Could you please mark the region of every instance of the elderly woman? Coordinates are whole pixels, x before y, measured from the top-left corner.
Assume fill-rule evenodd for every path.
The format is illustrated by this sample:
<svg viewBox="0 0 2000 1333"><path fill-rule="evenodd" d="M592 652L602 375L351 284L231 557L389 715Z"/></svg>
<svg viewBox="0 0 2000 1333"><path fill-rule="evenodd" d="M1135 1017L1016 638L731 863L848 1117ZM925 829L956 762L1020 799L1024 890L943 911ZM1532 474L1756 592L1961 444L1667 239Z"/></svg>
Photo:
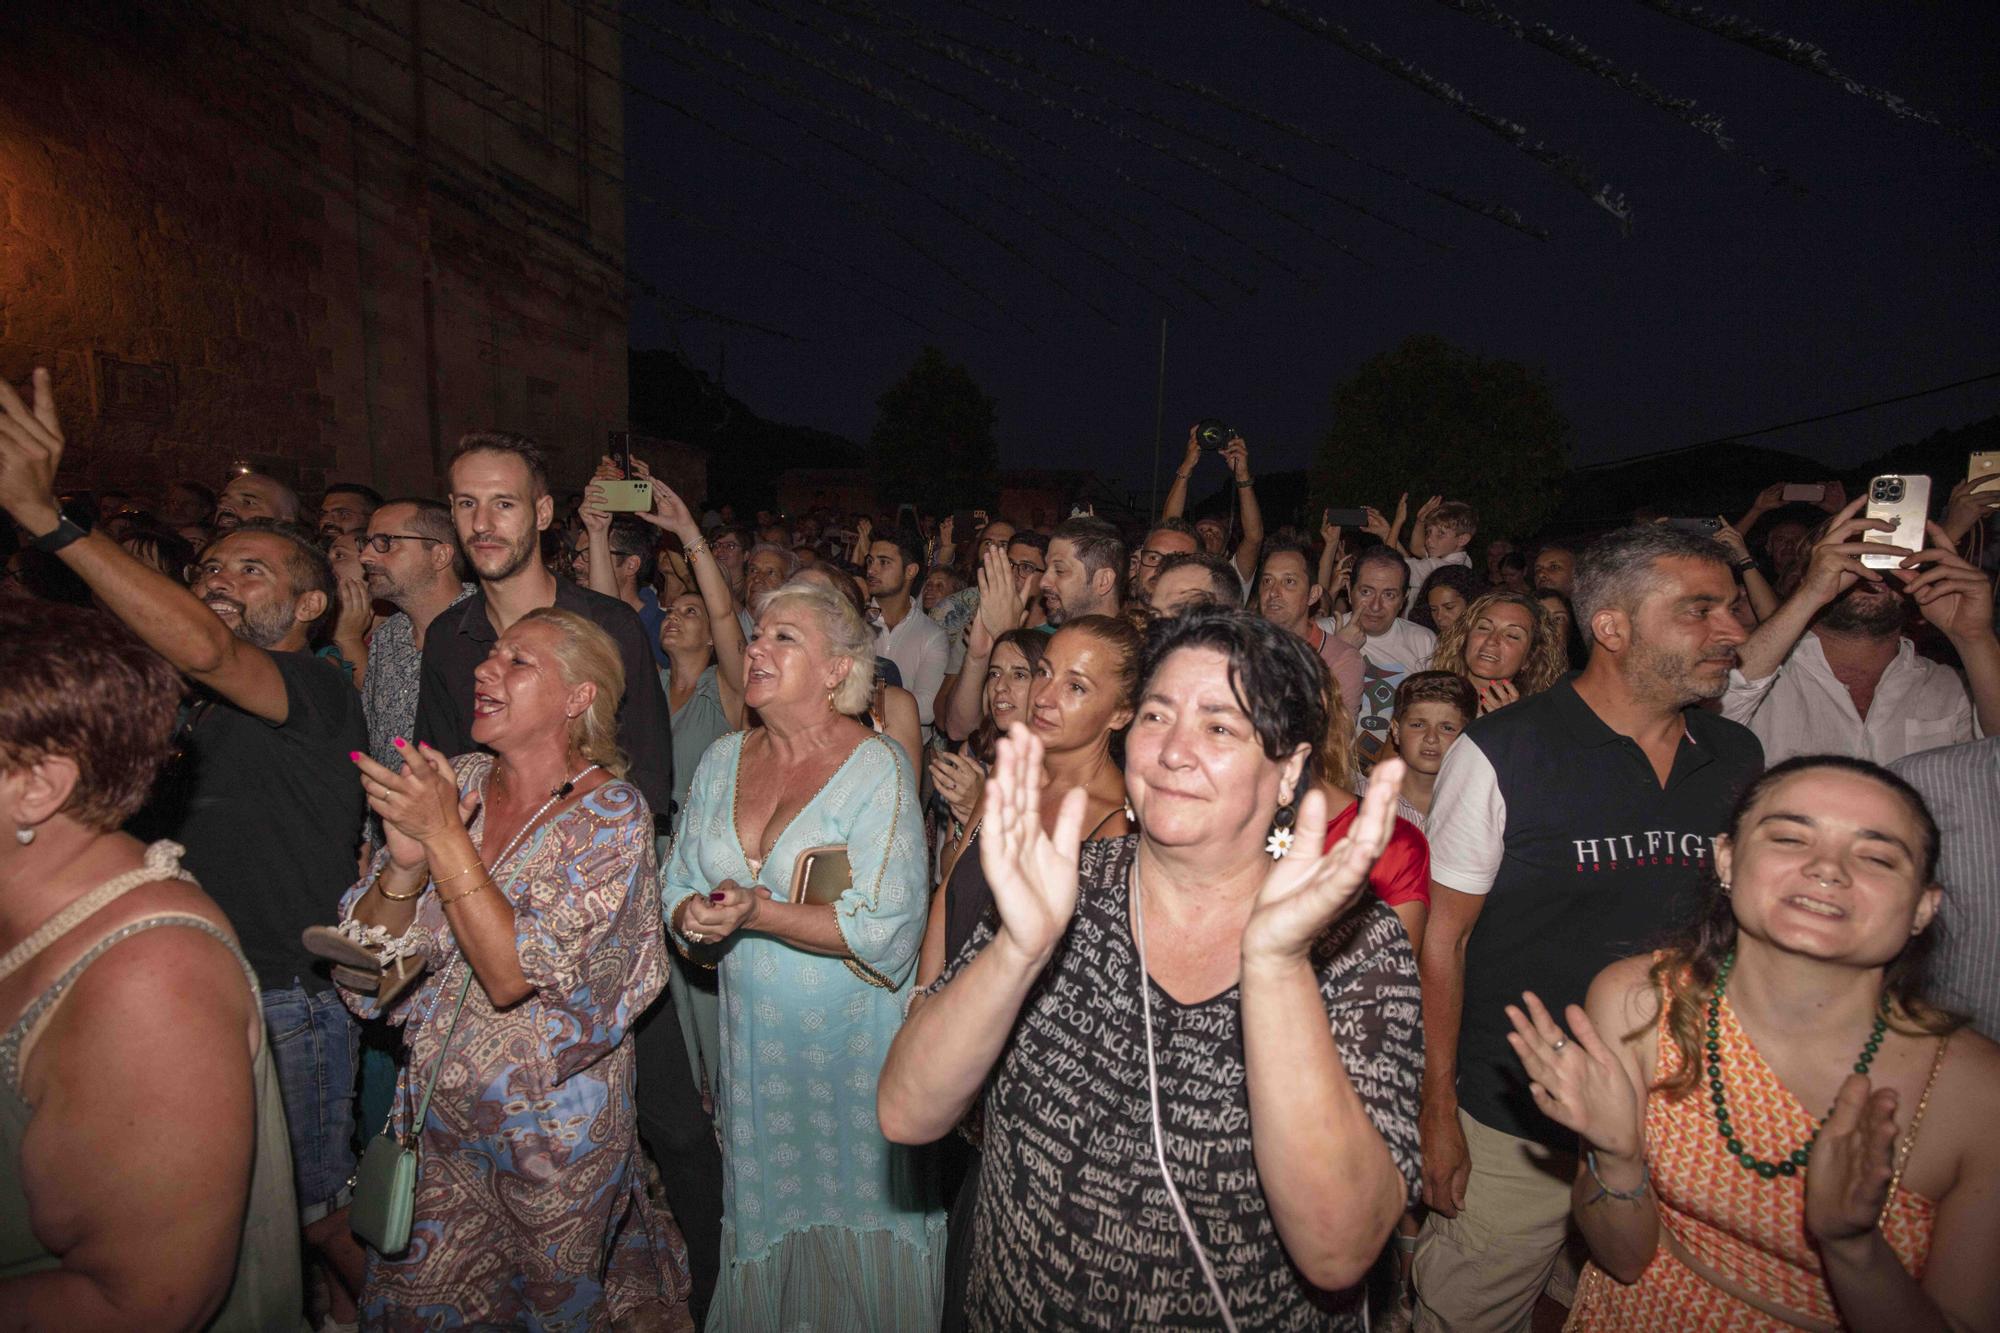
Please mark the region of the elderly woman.
<svg viewBox="0 0 2000 1333"><path fill-rule="evenodd" d="M977 935L941 981L915 1000L881 1077L879 1116L896 1142L935 1140L981 1101L984 1145L966 1311L973 1330L1060 1326L1361 1329L1364 1316L1358 1284L1415 1194L1421 1040L1415 960L1394 914L1366 892L1367 871L1389 838L1401 761L1378 764L1350 838L1325 851L1326 798L1310 785L1329 719L1325 667L1303 640L1245 611L1200 607L1157 625L1126 749L1126 788L1139 833L1083 845L1086 792L1072 789L1050 834L1040 815L1042 743L1023 727L1002 742L987 794L980 852L999 922ZM1266 850L1277 816L1304 792L1289 849L1275 861Z"/></svg>
<svg viewBox="0 0 2000 1333"><path fill-rule="evenodd" d="M614 742L624 676L615 644L583 617L555 608L532 610L503 632L475 673L473 737L493 753L446 758L396 740L407 761L399 774L356 753L370 805L382 819L387 844L342 902L353 929L393 953L416 947L430 957L431 975L387 1014L404 1029L408 1062L390 1121L401 1129L434 1083L424 1123L411 1243L401 1255L371 1255L363 1292L363 1320L371 1329L468 1325L595 1330L620 1319L642 1327L669 1326L686 1291L685 1257L672 1222L649 1202L637 1153L630 1026L666 984L651 813L637 789L620 777L626 765ZM376 1002L349 991L354 1010L373 1017Z"/></svg>
<svg viewBox="0 0 2000 1333"><path fill-rule="evenodd" d="M92 611L0 599L0 883L0 1309L8 1326L77 1330L182 1329L257 1330L300 1326L303 1314L296 1205L280 1088L265 1036L256 981L223 912L177 864L181 848L166 841L146 847L118 830L143 802L169 752L181 687L178 673L109 618Z"/></svg>
<svg viewBox="0 0 2000 1333"><path fill-rule="evenodd" d="M1700 914L1667 950L1613 963L1560 1025L1532 993L1507 1011L1536 1106L1579 1135L1585 1150L1573 1191L1573 1214L1591 1251L1568 1328L1588 1330L1829 1329L1886 1330L1993 1328L2000 1298L2000 1142L1991 1131L1992 1107L2000 1098L2000 1048L1927 1000L1923 966L1948 899L1935 883L1939 832L1920 795L1890 771L1847 756L1800 756L1772 768L1744 792L1715 851L1715 876Z"/></svg>
<svg viewBox="0 0 2000 1333"><path fill-rule="evenodd" d="M762 724L714 744L695 775L666 878L669 929L678 945L719 966L723 1015L719 1125L726 1163L721 1276L707 1327L730 1332L785 1329L927 1330L938 1320L943 1220L909 1153L885 1141L875 1118L875 1079L901 1019L924 928L927 889L921 820L910 762L898 746L856 721L872 694L873 634L852 603L823 584L800 578L767 597L747 651L745 700ZM849 871L804 901L804 853L828 857L843 850Z"/></svg>
<svg viewBox="0 0 2000 1333"><path fill-rule="evenodd" d="M1568 670L1568 654L1563 638L1547 609L1531 595L1499 589L1477 597L1438 639L1430 669L1455 672L1473 685L1481 715L1547 689Z"/></svg>

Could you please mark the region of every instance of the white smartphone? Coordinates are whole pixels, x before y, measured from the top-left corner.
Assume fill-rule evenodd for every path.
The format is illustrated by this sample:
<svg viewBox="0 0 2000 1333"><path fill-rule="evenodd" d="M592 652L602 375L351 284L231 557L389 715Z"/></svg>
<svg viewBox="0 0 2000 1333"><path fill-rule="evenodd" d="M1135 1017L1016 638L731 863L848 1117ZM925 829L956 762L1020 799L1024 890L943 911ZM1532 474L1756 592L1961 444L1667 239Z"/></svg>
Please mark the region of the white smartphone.
<svg viewBox="0 0 2000 1333"><path fill-rule="evenodd" d="M1924 549L1925 524L1930 502L1931 480L1926 475L1884 475L1871 478L1864 516L1895 524L1890 531L1872 531L1861 534L1862 541L1895 548L1882 554L1865 554L1860 557L1864 566L1879 569L1899 568L1904 554Z"/></svg>
<svg viewBox="0 0 2000 1333"><path fill-rule="evenodd" d="M1826 487L1824 483L1785 485L1780 497L1783 503L1807 502L1817 504L1824 500Z"/></svg>

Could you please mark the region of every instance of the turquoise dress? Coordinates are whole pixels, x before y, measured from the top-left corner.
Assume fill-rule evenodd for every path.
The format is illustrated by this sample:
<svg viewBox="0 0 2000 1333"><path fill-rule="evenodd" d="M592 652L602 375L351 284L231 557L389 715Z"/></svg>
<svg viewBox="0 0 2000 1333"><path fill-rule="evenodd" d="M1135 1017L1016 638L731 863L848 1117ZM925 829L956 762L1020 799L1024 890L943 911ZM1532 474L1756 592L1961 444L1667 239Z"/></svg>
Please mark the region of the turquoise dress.
<svg viewBox="0 0 2000 1333"><path fill-rule="evenodd" d="M802 850L836 843L848 847L853 884L834 906L851 958L820 956L754 932L735 935L718 947L723 1055L717 1107L726 1174L720 1278L706 1327L722 1333L801 1329L929 1332L937 1327L941 1302L944 1216L918 1154L884 1140L876 1116L877 1081L909 996L928 907L924 837L912 774L898 747L879 735L866 739L783 830L762 867L753 867L739 843L734 816L739 759L747 732L738 732L712 745L694 775L667 873L666 910L726 879L767 887L787 901L795 859Z"/></svg>

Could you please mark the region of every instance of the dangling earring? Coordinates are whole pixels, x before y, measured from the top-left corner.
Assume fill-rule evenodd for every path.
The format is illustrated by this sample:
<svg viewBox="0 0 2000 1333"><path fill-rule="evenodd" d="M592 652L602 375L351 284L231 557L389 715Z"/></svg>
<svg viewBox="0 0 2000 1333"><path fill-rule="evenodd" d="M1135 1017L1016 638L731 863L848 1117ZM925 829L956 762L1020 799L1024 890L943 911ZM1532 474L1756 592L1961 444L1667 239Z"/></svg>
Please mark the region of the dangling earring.
<svg viewBox="0 0 2000 1333"><path fill-rule="evenodd" d="M23 846L30 845L35 839L36 831L33 827L21 826L16 829L15 836L18 843Z"/></svg>
<svg viewBox="0 0 2000 1333"><path fill-rule="evenodd" d="M1274 861L1281 859L1289 853L1295 843L1295 832L1293 828L1295 809L1290 803L1279 808L1274 818L1274 825L1268 837L1265 850Z"/></svg>

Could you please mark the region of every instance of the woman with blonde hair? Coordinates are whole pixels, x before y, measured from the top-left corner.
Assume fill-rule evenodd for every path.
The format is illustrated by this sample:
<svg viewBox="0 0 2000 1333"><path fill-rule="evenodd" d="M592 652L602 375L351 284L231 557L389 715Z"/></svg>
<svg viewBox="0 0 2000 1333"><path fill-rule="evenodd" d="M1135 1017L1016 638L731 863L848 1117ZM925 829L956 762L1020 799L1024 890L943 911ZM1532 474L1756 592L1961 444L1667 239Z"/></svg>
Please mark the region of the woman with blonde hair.
<svg viewBox="0 0 2000 1333"><path fill-rule="evenodd" d="M475 672L473 738L489 751L454 758L395 738L406 760L400 773L353 754L387 841L367 874L343 899L344 931L392 960L429 959L430 976L400 1000L344 990L352 1009L402 1026L409 1055L389 1126L416 1136L421 1153L410 1242L403 1252L371 1254L363 1290L363 1320L370 1328L432 1328L436 1323L539 1327L669 1326L688 1291L685 1252L672 1222L647 1197L635 1125L632 1025L666 983L652 817L616 745L616 710L625 682L616 643L582 616L554 607L529 611L503 633ZM428 1103L420 1125L410 1125L413 1107Z"/></svg>
<svg viewBox="0 0 2000 1333"><path fill-rule="evenodd" d="M746 653L744 698L761 725L718 740L695 773L666 875L667 923L677 947L720 971L722 1059L717 1110L725 1173L721 1274L707 1327L731 1332L799 1328L933 1330L939 1314L943 1218L912 1154L885 1141L874 1114L877 1077L900 1022L917 962L928 898L923 830L910 760L900 747L856 720L871 703L875 661L873 633L852 602L822 582L797 577L767 596Z"/></svg>
<svg viewBox="0 0 2000 1333"><path fill-rule="evenodd" d="M1474 687L1481 715L1551 687L1569 667L1565 638L1547 608L1530 595L1502 589L1482 594L1439 636L1430 669L1450 671L1468 680Z"/></svg>

